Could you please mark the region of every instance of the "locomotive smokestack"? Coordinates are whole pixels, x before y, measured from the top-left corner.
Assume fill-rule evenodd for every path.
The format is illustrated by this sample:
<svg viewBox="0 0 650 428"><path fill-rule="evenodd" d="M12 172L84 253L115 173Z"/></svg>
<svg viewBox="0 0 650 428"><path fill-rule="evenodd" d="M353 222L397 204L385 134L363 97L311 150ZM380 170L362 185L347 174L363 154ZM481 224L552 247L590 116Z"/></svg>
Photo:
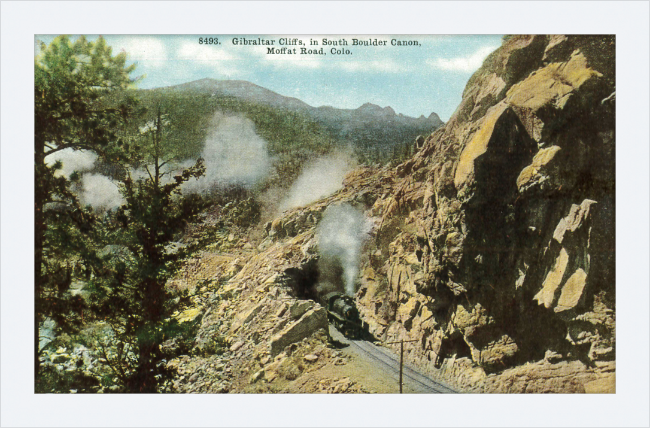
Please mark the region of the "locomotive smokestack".
<svg viewBox="0 0 650 428"><path fill-rule="evenodd" d="M369 228L363 213L350 205L345 204L336 206L329 206L325 211L322 219L317 230L318 242L318 248L320 255L319 268L322 280L341 285L347 295L354 296L355 292L355 281L358 275L360 254L362 246L368 236Z"/></svg>

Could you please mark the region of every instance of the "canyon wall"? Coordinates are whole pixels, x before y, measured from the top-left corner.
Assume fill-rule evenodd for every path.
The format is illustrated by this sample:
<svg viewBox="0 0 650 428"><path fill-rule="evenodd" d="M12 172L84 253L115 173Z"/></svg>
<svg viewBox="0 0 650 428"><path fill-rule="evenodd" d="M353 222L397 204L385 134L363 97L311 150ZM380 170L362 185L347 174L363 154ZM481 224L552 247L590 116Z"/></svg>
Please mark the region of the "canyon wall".
<svg viewBox="0 0 650 428"><path fill-rule="evenodd" d="M369 212L382 218L363 267L358 303L375 336L384 340L418 340L405 345L409 359L432 374L464 389L480 392L614 392L615 380L615 37L593 36L513 36L505 39L503 45L489 56L467 84L461 103L447 125L431 134L415 157L396 168L398 178L390 193L380 196Z"/></svg>

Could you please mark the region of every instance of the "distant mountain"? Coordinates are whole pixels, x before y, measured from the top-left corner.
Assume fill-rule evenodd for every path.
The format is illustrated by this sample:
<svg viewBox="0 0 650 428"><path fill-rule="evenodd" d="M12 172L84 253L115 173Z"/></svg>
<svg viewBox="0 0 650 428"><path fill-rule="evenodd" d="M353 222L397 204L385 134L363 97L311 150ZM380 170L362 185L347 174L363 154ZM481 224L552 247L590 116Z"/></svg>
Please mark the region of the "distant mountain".
<svg viewBox="0 0 650 428"><path fill-rule="evenodd" d="M200 80L158 89L165 91L189 92L194 91L215 96L228 96L249 102L306 114L327 128L333 136L365 149L372 148L380 150L390 148L410 142L419 134L427 135L444 124L435 112L426 117L415 118L397 113L390 107L383 107L370 103L366 103L356 109L340 109L329 106L314 107L296 98L285 96L247 81L237 80L218 80L206 78Z"/></svg>
<svg viewBox="0 0 650 428"><path fill-rule="evenodd" d="M396 113L391 107L383 107L370 103L366 103L356 109L340 109L329 106L313 107L296 98L283 96L275 92L250 82L241 80L220 80L205 78L200 80L163 88L169 90L210 92L214 95L230 96L251 102L261 103L269 106L304 112L307 111L315 117L324 120L345 119L350 120L359 119L363 121L376 119L381 120L389 119L404 124L418 123L436 127L440 127L443 123L436 113L431 113L428 117L422 116L415 118Z"/></svg>
<svg viewBox="0 0 650 428"><path fill-rule="evenodd" d="M422 116L415 118L401 114L396 114L394 110L389 106L383 108L375 104L370 103L366 103L356 109L339 109L328 106L324 106L316 108L311 107L311 114L316 118L323 120L348 120L366 123L378 120L391 122L409 126L414 124L436 128L444 124L440 119L436 113L431 113L429 117Z"/></svg>
<svg viewBox="0 0 650 428"><path fill-rule="evenodd" d="M312 109L312 107L298 99L290 97L286 97L267 89L247 81L237 80L220 80L206 78L174 86L169 86L161 89L176 91L195 91L208 93L219 96L231 96L245 101L258 103L278 108L285 108L290 110L301 111Z"/></svg>

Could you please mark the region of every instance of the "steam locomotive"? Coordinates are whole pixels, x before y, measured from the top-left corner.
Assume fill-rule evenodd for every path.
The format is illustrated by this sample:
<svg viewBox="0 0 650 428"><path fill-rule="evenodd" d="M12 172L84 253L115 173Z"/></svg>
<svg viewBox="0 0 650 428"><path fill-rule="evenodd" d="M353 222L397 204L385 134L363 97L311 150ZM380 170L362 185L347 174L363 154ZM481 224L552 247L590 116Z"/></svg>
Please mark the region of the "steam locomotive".
<svg viewBox="0 0 650 428"><path fill-rule="evenodd" d="M326 308L329 322L334 324L334 326L346 336L355 339L359 339L363 337L366 329L360 318L359 312L355 305L353 298L341 292L335 291L324 295L321 300L321 305Z"/></svg>

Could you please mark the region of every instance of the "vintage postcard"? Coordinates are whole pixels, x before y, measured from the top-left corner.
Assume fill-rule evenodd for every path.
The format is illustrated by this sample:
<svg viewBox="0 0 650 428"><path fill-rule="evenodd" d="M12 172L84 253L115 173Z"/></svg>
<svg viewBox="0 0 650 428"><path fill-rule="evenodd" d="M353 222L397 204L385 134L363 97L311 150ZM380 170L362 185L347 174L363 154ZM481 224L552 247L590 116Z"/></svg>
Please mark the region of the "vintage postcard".
<svg viewBox="0 0 650 428"><path fill-rule="evenodd" d="M35 305L33 352L36 393L354 393L616 393L615 170L616 138L616 37L612 35L221 35L75 35L39 34L34 43Z"/></svg>

